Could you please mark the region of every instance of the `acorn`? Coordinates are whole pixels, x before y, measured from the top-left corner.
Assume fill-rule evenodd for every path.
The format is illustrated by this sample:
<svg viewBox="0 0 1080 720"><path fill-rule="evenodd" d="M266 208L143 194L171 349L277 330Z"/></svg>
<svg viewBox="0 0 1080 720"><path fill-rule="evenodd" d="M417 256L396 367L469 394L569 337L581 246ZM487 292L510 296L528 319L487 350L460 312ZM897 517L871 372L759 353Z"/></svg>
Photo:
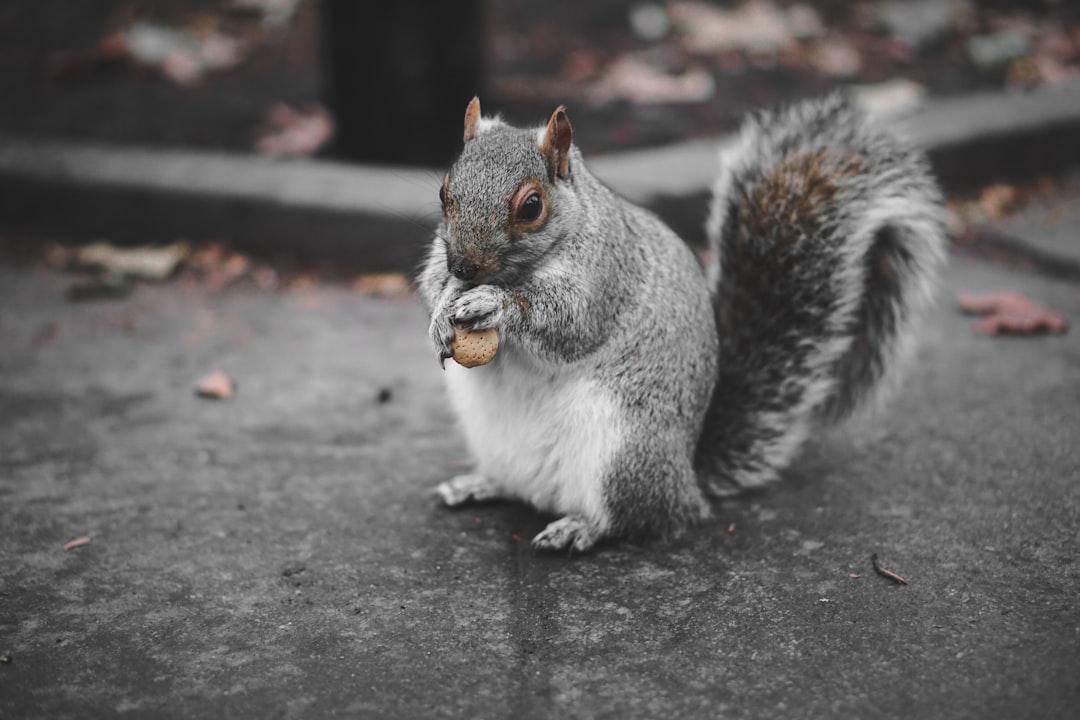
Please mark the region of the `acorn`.
<svg viewBox="0 0 1080 720"><path fill-rule="evenodd" d="M493 328L481 330L470 330L454 325L454 336L451 346L453 359L459 364L467 368L472 368L490 363L498 350L499 340L499 332Z"/></svg>

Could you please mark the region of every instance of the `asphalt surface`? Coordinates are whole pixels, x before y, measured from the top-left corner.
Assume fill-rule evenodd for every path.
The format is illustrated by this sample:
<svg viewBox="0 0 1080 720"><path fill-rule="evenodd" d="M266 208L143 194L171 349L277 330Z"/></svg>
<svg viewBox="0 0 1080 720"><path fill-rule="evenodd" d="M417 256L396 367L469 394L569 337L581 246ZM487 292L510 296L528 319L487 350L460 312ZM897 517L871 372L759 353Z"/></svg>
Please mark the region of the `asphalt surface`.
<svg viewBox="0 0 1080 720"><path fill-rule="evenodd" d="M534 555L527 543L546 520L515 504L446 511L431 496L433 486L469 463L441 391L440 371L427 345L425 320L415 299L378 300L333 285L276 293L241 288L213 295L177 283L141 287L127 300L71 303L63 295L72 278L38 267L0 267L0 718L176 717L375 717L1074 718L1080 699L1080 450L1080 335L1036 338L977 337L954 307L956 293L1019 289L1076 322L1080 315L1078 287L958 257L951 265L918 362L895 401L874 422L816 439L779 485L716 509L716 520L680 541L642 546L615 543L583 557ZM238 394L228 402L195 398L195 380L218 366L238 380ZM909 581L903 587L873 573L871 553ZM1025 221L1031 232L1058 220L1049 212ZM65 552L64 543L83 535L92 542Z"/></svg>

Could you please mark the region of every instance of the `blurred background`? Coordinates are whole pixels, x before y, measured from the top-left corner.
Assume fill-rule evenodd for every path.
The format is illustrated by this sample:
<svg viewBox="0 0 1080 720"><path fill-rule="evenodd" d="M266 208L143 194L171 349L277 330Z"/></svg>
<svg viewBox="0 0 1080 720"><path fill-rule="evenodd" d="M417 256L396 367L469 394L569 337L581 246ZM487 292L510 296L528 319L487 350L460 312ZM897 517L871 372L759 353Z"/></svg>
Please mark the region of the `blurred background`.
<svg viewBox="0 0 1080 720"><path fill-rule="evenodd" d="M462 110L473 94L481 94L485 112L500 112L515 122L537 123L561 102L569 107L580 146L593 153L713 136L732 130L748 109L821 92L838 85L880 86L878 101L904 109L930 98L994 89L1024 89L1065 82L1080 73L1080 6L1066 1L888 0L824 0L727 2L614 0L487 1L360 3L347 0L7 0L0 9L0 131L11 135L280 154L318 155L356 161L442 165L457 147Z"/></svg>
<svg viewBox="0 0 1080 720"><path fill-rule="evenodd" d="M60 269L100 267L51 249L102 240L111 246L185 245L169 269L218 268L218 287L249 276L256 263L237 254L260 256L288 277L298 266L409 274L424 253L437 212L436 183L460 146L463 108L477 94L487 115L499 113L514 124L539 124L561 103L568 107L578 146L597 162L592 169L619 192L659 213L690 245L699 245L717 144L749 111L846 87L874 112L901 122L914 117L913 138L927 147L935 171L952 200L954 237L964 251L973 251L971 225L999 221L1037 199L1053 199L1080 155L1080 105L1070 100L1080 87L1080 5L1058 0L733 0L729 2L620 0L475 0L362 3L345 0L10 0L0 10L0 253L44 257Z"/></svg>

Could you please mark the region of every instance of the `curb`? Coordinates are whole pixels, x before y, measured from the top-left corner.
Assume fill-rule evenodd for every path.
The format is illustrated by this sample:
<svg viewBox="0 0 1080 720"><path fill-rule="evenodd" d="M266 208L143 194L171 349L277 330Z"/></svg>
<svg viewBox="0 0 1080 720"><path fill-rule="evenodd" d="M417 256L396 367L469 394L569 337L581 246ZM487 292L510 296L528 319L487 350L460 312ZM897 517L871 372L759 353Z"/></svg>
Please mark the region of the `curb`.
<svg viewBox="0 0 1080 720"><path fill-rule="evenodd" d="M269 159L256 156L195 151L154 150L68 144L20 142L0 138L0 223L9 228L62 233L78 240L104 237L119 243L165 242L183 238L227 240L240 249L354 263L372 270L402 269L417 261L438 215L437 191L440 174L408 168L360 167L326 161Z"/></svg>
<svg viewBox="0 0 1080 720"><path fill-rule="evenodd" d="M277 160L248 155L179 150L156 150L30 141L0 137L0 221L4 228L61 233L79 240L104 236L117 243L145 243L186 238L227 240L242 250L329 260L369 271L412 269L420 259L438 215L437 191L441 170L352 165L311 159ZM1019 180L1080 164L1080 90L1073 84L1020 93L995 93L932 101L910 116L887 122L927 151L941 183L950 192L1000 180ZM721 138L591 158L590 165L595 174L623 195L656 211L691 244L702 242L707 192L715 170L716 151L725 140Z"/></svg>

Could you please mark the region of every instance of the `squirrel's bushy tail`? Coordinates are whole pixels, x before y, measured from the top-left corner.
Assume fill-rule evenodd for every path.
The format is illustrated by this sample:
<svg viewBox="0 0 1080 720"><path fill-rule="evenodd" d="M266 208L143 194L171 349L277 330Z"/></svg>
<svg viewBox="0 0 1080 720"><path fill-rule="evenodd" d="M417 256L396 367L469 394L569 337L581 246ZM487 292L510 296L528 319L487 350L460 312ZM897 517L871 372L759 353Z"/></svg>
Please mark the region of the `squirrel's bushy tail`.
<svg viewBox="0 0 1080 720"><path fill-rule="evenodd" d="M835 95L748 120L734 144L723 152L708 224L711 255L708 271L720 339L719 375L698 452L698 465L714 490L758 486L773 479L790 461L814 426L846 417L890 385L911 350L921 314L928 308L946 249L943 201L924 157L870 124L843 96Z"/></svg>

